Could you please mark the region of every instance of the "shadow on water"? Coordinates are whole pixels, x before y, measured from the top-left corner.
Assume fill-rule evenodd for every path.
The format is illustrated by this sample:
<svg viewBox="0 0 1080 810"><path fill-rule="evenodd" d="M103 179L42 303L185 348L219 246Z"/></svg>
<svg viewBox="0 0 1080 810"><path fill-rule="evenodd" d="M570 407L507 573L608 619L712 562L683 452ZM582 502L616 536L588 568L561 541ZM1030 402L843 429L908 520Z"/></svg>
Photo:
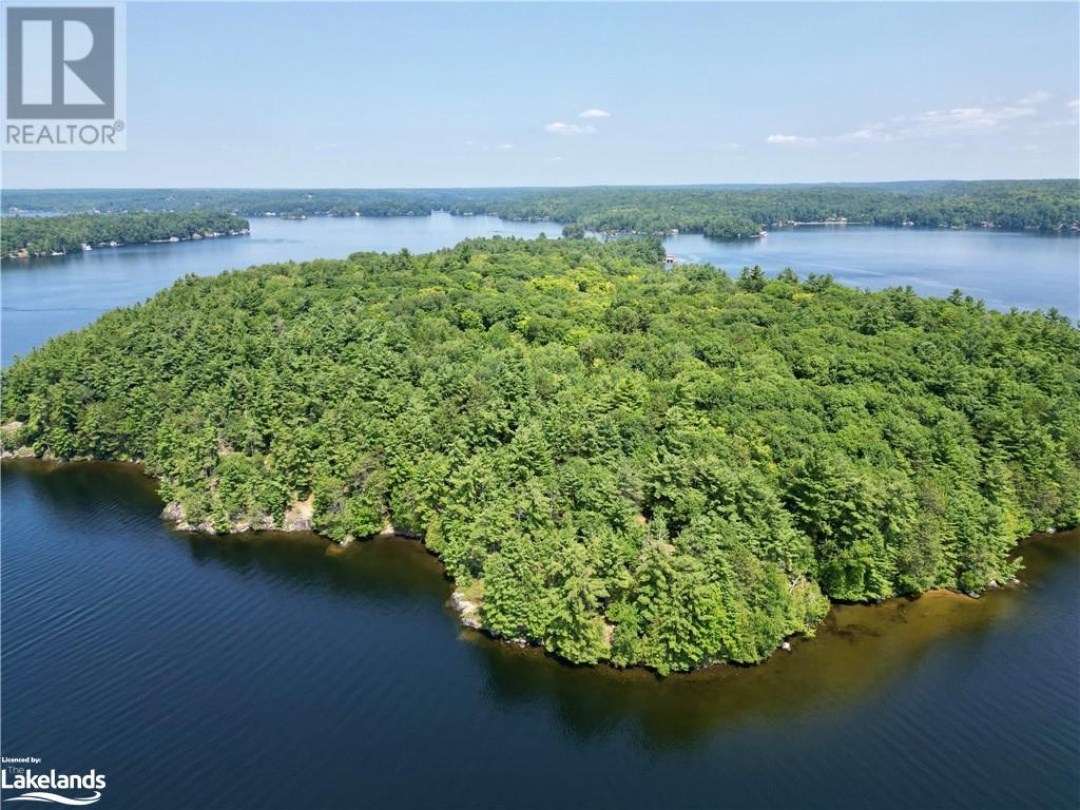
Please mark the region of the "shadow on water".
<svg viewBox="0 0 1080 810"><path fill-rule="evenodd" d="M976 600L938 591L914 600L894 600L877 606L835 606L813 639L793 639L791 654L779 651L759 667L721 666L661 679L648 671L568 667L532 649L514 649L471 633L468 638L488 674L490 687L497 698L508 703L525 703L543 696L554 701L567 724L583 738L601 737L619 723L630 720L639 723L646 741L663 748L683 747L721 727L773 719L789 722L800 713L843 710L871 697L911 670L936 644L959 634L981 633L1019 608L1019 592L997 592Z"/></svg>
<svg viewBox="0 0 1080 810"><path fill-rule="evenodd" d="M112 505L134 515L144 513L148 510L160 513L162 506L157 494L157 482L145 474L139 465L116 462L89 462L61 463L32 460L6 459L0 466L0 481L5 482L15 478L31 486L35 493L47 498L53 511L85 516L88 510L93 512L105 505Z"/></svg>
<svg viewBox="0 0 1080 810"><path fill-rule="evenodd" d="M1080 530L1027 539L1020 548L1025 562L1022 586L990 592L977 600L947 592L932 592L915 599L894 599L879 605L835 605L813 638L793 639L791 654L780 651L757 667L720 666L663 679L648 671L567 666L534 648L515 648L470 631L460 631L463 657L478 662L487 695L506 707L544 706L556 710L562 725L583 740L604 737L626 724L640 729L645 745L667 748L687 747L717 729L846 710L880 694L914 668L928 653L949 640L973 639L1025 609L1025 590L1038 590L1045 578L1080 555ZM196 566L214 566L244 575L317 591L336 599L362 599L395 602L425 600L445 604L451 590L439 562L416 541L377 537L341 551L314 535L273 533L220 537L169 531L158 517L161 507L154 482L129 465L101 464L54 465L7 462L4 477L16 476L53 510L83 521L105 501L142 519L131 541L144 541L147 534L183 545ZM457 632L455 615L446 607L446 633Z"/></svg>
<svg viewBox="0 0 1080 810"><path fill-rule="evenodd" d="M1026 539L1017 550L1024 556L1023 585L988 592L978 599L946 591L934 591L915 598L900 598L873 605L835 604L813 638L793 638L791 654L779 651L759 666L720 666L663 678L642 669L624 670L567 666L535 649L511 647L473 632L462 633L483 663L494 697L507 703L529 703L543 696L555 702L565 723L583 738L602 737L624 721L638 722L647 743L666 749L688 746L719 728L772 720L790 722L794 715L845 711L882 693L912 670L941 643L978 639L1005 620L1019 616L1025 606L1025 591L1041 589L1047 576L1080 557L1080 530L1039 536Z"/></svg>
<svg viewBox="0 0 1080 810"><path fill-rule="evenodd" d="M451 586L444 576L441 563L418 542L397 538L379 537L360 542L341 550L314 534L268 532L233 536L218 536L173 532L187 544L192 558L198 565L219 565L241 573L268 576L308 587L315 586L328 588L339 596L362 595L368 599L393 600L427 598L445 601L450 597Z"/></svg>

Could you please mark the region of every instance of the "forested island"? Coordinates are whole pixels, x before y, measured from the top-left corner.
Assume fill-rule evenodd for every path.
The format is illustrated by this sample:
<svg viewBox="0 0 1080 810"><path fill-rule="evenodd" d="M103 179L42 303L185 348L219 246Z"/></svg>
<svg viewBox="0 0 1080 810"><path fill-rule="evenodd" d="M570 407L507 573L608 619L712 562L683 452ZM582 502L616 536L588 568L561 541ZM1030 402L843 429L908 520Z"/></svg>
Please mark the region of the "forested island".
<svg viewBox="0 0 1080 810"><path fill-rule="evenodd" d="M299 218L311 216L421 216L436 210L460 215L489 214L515 220L551 220L569 226L568 236L586 231L662 235L677 231L717 238L751 238L764 230L810 224L945 228L980 228L1051 233L1080 233L1080 180L1064 179L1020 181L940 181L792 186L593 187L558 189L526 188L486 189L134 190L9 191L4 194L5 207L49 212L222 210L242 215Z"/></svg>
<svg viewBox="0 0 1080 810"><path fill-rule="evenodd" d="M248 220L233 214L199 211L167 212L152 212L113 214L80 214L61 216L7 216L0 220L0 255L10 258L65 254L71 251L157 242L175 242L248 234L250 226Z"/></svg>
<svg viewBox="0 0 1080 810"><path fill-rule="evenodd" d="M83 330L53 339L2 373L4 451L61 459L141 460L155 477L174 517L210 532L307 525L339 543L392 529L417 536L444 562L464 621L507 640L536 644L571 662L647 666L664 673L720 662L761 662L792 634L812 632L833 600L875 600L942 587L975 593L1015 575L1021 563L1010 555L1022 535L1080 521L1080 332L1056 311L996 313L958 291L946 299L921 299L909 287L869 293L787 270L773 280L751 267L734 277L707 265L663 269L661 244L654 240L473 240L429 255L358 253L346 260L266 265L210 278L187 277L142 305L116 310Z"/></svg>

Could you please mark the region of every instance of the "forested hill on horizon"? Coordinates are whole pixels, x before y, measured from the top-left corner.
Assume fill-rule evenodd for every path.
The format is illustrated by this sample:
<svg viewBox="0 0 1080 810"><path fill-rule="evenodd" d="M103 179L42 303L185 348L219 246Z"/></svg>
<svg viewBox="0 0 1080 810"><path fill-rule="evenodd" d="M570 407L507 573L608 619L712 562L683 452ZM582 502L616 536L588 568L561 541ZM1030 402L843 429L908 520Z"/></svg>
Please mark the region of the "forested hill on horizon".
<svg viewBox="0 0 1080 810"><path fill-rule="evenodd" d="M1080 234L1080 179L940 181L796 185L607 186L562 188L396 189L130 189L8 190L3 195L4 214L213 210L245 216L384 216L425 215L436 209L460 215L494 215L513 220L551 220L571 227L571 234L581 230L660 233L676 230L720 238L755 237L761 230L811 223L948 228L987 228Z"/></svg>

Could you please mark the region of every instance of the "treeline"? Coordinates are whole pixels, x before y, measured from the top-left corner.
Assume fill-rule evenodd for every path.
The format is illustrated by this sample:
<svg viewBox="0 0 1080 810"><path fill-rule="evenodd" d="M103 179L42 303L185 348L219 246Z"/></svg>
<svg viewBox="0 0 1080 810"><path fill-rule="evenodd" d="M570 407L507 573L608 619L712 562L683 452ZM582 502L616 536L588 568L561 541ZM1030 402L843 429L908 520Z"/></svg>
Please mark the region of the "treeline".
<svg viewBox="0 0 1080 810"><path fill-rule="evenodd" d="M990 227L1007 230L1067 231L1080 229L1080 184L1076 181L1017 181L986 183L953 183L941 185L828 186L737 189L641 189L625 188L583 189L531 194L487 204L483 210L509 218L539 218L579 224L590 230L664 234L676 230L724 238L735 238L756 235L759 231L806 223L842 222L882 226L949 227Z"/></svg>
<svg viewBox="0 0 1080 810"><path fill-rule="evenodd" d="M1040 180L1032 181L929 182L852 185L722 187L606 187L562 189L307 190L6 191L4 205L29 210L68 211L190 210L198 208L231 211L244 216L354 216L425 215L436 209L458 214L492 214L511 219L548 219L594 231L663 234L676 230L720 238L743 238L757 235L761 230L788 226L795 223L845 222L884 226L946 227L1061 232L1080 232L1080 180Z"/></svg>
<svg viewBox="0 0 1080 810"><path fill-rule="evenodd" d="M199 239L207 237L235 235L249 230L249 222L242 217L223 213L186 211L169 213L87 214L59 216L5 217L0 221L0 254L9 257L78 251L85 246L90 248L145 243L156 241Z"/></svg>
<svg viewBox="0 0 1080 810"><path fill-rule="evenodd" d="M845 288L826 276L768 278L756 267L732 277L707 265L663 270L656 240L493 240L470 241L427 256L358 253L347 260L270 265L210 278L187 277L143 305L114 311L86 329L53 339L3 373L3 442L60 458L142 459L162 483L162 498L180 503L188 521L220 531L281 522L299 500L312 504L316 529L336 540L369 536L389 523L424 537L490 633L540 644L566 660L682 670L717 661L760 662L790 634L808 631L825 615L827 600L872 600L944 586L971 592L1013 575L1020 563L1009 559L1017 538L1036 530L1077 524L1080 512L1080 333L1056 312L998 314L958 292L946 300L920 298L909 288L874 293Z"/></svg>
<svg viewBox="0 0 1080 810"><path fill-rule="evenodd" d="M4 191L4 209L62 213L81 212L122 213L139 211L220 210L244 216L388 216L427 215L433 210L448 210L468 199L481 204L476 192L459 190L269 189L178 189L80 190L50 190ZM494 189L481 192L483 200L490 203L522 193L521 189Z"/></svg>

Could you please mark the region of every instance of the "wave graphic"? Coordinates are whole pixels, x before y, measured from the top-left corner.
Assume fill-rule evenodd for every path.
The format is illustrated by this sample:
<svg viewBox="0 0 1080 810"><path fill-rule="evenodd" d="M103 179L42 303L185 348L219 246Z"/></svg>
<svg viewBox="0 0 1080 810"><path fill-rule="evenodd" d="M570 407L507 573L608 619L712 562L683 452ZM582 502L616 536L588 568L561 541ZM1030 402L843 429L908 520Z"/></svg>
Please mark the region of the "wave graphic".
<svg viewBox="0 0 1080 810"><path fill-rule="evenodd" d="M72 806L84 806L96 803L101 799L102 795L101 791L95 791L91 796L79 798L75 797L69 797L42 791L33 791L3 800L7 801L23 801L44 802Z"/></svg>

